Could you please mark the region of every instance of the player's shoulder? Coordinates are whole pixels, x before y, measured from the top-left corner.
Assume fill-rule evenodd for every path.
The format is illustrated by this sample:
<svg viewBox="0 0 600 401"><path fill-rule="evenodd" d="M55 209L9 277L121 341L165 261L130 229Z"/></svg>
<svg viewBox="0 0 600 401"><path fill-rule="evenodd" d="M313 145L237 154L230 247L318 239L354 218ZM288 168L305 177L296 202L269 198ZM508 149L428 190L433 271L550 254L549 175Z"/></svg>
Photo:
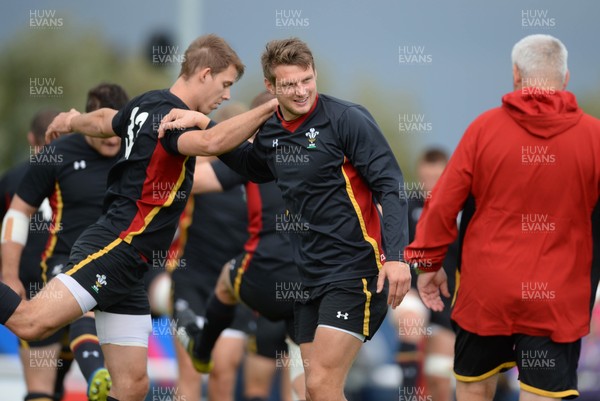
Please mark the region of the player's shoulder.
<svg viewBox="0 0 600 401"><path fill-rule="evenodd" d="M596 117L591 115L584 112L581 117L581 122L588 124L596 129L600 130L600 119L596 118Z"/></svg>
<svg viewBox="0 0 600 401"><path fill-rule="evenodd" d="M319 100L322 106L322 110L332 119L338 119L342 117L349 118L360 116L370 115L364 106L359 104L324 94L319 94Z"/></svg>
<svg viewBox="0 0 600 401"><path fill-rule="evenodd" d="M338 98L325 94L319 94L319 101L325 106L333 111L344 111L352 107L363 107L358 104Z"/></svg>
<svg viewBox="0 0 600 401"><path fill-rule="evenodd" d="M161 89L157 90L153 90L145 93L133 99L129 103L130 107L134 107L138 106L147 110L147 109L170 108L176 107L181 108L188 108L182 100L167 89Z"/></svg>
<svg viewBox="0 0 600 401"><path fill-rule="evenodd" d="M499 119L510 118L510 117L506 112L503 107L499 106L487 110L482 112L474 118L470 125L472 127L476 127L484 125Z"/></svg>

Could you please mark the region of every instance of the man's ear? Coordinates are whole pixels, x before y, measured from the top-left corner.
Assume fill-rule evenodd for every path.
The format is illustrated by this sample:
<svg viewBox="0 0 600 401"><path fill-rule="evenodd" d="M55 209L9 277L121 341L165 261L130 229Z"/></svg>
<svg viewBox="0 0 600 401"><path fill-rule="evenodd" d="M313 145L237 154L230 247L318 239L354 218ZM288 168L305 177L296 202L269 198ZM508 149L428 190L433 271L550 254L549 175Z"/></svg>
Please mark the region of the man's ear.
<svg viewBox="0 0 600 401"><path fill-rule="evenodd" d="M514 90L520 89L522 86L522 79L521 74L516 64L513 64L513 69L512 67L513 73L513 84Z"/></svg>
<svg viewBox="0 0 600 401"><path fill-rule="evenodd" d="M567 70L565 76L565 77L561 91L562 90L564 91L566 88L570 78L570 74L569 70Z"/></svg>
<svg viewBox="0 0 600 401"><path fill-rule="evenodd" d="M208 77L209 76L210 76L212 71L210 67L204 67L206 68L199 69L196 73L196 79L198 79L201 83L205 82Z"/></svg>
<svg viewBox="0 0 600 401"><path fill-rule="evenodd" d="M267 91L273 95L276 95L275 90L276 89L274 85L266 78L264 78L264 83L267 90Z"/></svg>

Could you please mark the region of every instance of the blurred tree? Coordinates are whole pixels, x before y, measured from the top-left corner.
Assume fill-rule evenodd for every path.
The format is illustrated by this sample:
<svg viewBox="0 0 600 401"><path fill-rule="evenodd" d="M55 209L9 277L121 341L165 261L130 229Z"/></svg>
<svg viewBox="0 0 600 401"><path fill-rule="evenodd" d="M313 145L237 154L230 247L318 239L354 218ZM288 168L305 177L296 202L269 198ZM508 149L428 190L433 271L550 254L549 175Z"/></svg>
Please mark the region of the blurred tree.
<svg viewBox="0 0 600 401"><path fill-rule="evenodd" d="M0 113L0 172L27 157L29 152L25 136L32 115L41 108L50 106L62 110L73 108L80 110L84 109L87 90L103 81L122 85L131 98L150 89L167 87L172 82L168 70L153 68L141 54L120 52L108 46L101 38L101 33L88 29L63 28L54 30L25 30L6 46L0 50Z"/></svg>
<svg viewBox="0 0 600 401"><path fill-rule="evenodd" d="M351 100L366 107L376 120L390 145L403 172L405 181L414 181L414 167L419 155L413 150L419 146L421 133L401 132L399 128L400 115L420 113L416 106L407 93L401 92L391 92L379 86L375 80L368 79L368 74L363 74L361 79L356 79L356 95Z"/></svg>
<svg viewBox="0 0 600 401"><path fill-rule="evenodd" d="M586 113L591 115L597 118L600 118L600 95L597 90L593 92L584 93L580 96L577 96L579 105Z"/></svg>

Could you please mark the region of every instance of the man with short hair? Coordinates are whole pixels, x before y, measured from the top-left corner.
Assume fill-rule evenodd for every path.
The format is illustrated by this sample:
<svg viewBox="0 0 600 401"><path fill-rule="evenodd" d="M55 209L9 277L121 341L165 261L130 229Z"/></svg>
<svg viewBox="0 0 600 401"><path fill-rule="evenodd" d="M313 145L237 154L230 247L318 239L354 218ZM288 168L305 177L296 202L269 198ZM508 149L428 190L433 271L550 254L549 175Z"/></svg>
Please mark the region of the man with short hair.
<svg viewBox="0 0 600 401"><path fill-rule="evenodd" d="M120 147L120 137L98 138L86 137L80 134L74 134L60 139L45 147L34 157L30 158L30 167L12 200L9 212L18 212L32 216L45 199L49 199L53 218L49 226L50 236L43 250L40 266L44 286L51 278L61 273L68 264L71 249L79 235L102 214L102 202L109 170L117 160ZM105 400L111 384L97 336L93 313L89 313L71 323L68 330L70 348L88 385L87 395L90 400ZM121 108L130 100L122 87L114 84L100 84L89 91L87 96L86 111L91 112L102 107ZM7 241L2 246L3 256L3 271L14 277L18 272L23 246L13 241ZM13 281L4 281L19 293L25 290ZM45 400L52 394L38 394L30 399ZM34 228L40 224L33 220L30 225ZM52 369L53 362L47 367Z"/></svg>
<svg viewBox="0 0 600 401"><path fill-rule="evenodd" d="M101 109L84 115L72 110L57 117L47 130L47 138L74 131L97 137L121 136L121 158L110 171L103 216L80 236L72 249L69 266L30 301L23 301L6 285L0 283L0 322L20 337L30 339L45 337L89 310L95 310L96 324L106 363L113 383L108 400L135 401L143 400L148 390L147 359L148 335L151 329L148 299L143 286L143 276L154 254L164 255L174 236L178 221L190 192L195 160L192 156L223 153L234 148L251 135L273 113L275 101L209 128L210 120L205 117L199 126L206 131L176 131L159 140L157 135L158 121L173 108L177 107L209 113L230 97L230 87L243 75L244 67L237 55L223 39L214 35L206 35L195 40L186 51L180 75L170 89L148 92L134 99L118 112L111 109ZM5 218L1 238L24 243L25 236L23 226L28 220L25 215L14 214Z"/></svg>
<svg viewBox="0 0 600 401"><path fill-rule="evenodd" d="M267 89L277 97L280 107L262 127L252 144L248 142L232 152L221 156L222 160L239 173L258 183L276 180L287 208L286 216L296 231L290 234L293 256L309 296L295 304L295 331L305 365L307 398L313 401L332 401L345 400L343 389L347 374L363 342L372 337L385 317L388 303L395 308L410 288L410 269L402 260L402 250L407 241L407 223L406 200L399 197L399 189L403 184L402 173L388 144L370 113L362 106L317 93L317 75L311 51L305 43L296 38L270 41L261 59ZM174 125L196 125L194 113L176 110L165 118L165 129ZM379 215L374 198L383 207L383 219ZM389 297L383 288L386 278L389 282ZM293 154L294 163L289 163L289 154Z"/></svg>
<svg viewBox="0 0 600 401"><path fill-rule="evenodd" d="M212 372L213 359L211 355L223 330L230 326L238 304L243 303L271 321L283 321L283 330L272 324L262 321L257 321L256 340L256 354L271 360L271 367L274 372L277 355L283 355L287 347L285 340L286 333L294 339L294 323L293 319L294 299L302 296L299 274L293 259L291 246L288 238L293 228L283 226L282 221L286 215L286 209L280 191L275 182L256 184L233 171L219 160L208 163L197 164L192 191L196 193L223 192L242 185L245 189L247 208L247 231L249 236L244 246L244 251L222 266L221 272L208 300L205 314L206 322L200 330L194 317L178 321L184 324L187 332L198 351L194 356L194 368L200 372ZM271 99L275 96L266 91L256 96L252 103L253 108ZM271 382L266 368L259 372L245 372L261 377L263 382ZM297 391L303 399L303 377ZM262 395L268 395L271 386L262 389ZM269 328L269 333L264 332L265 327Z"/></svg>
<svg viewBox="0 0 600 401"><path fill-rule="evenodd" d="M581 338L589 332L591 290L592 230L590 217L598 199L600 183L600 122L580 109L573 94L565 90L569 78L566 47L551 35L530 35L516 43L512 52L514 91L503 96L502 106L483 113L467 129L425 207L417 228L415 240L405 251L405 257L419 273L418 290L425 305L437 312L443 308L440 292L449 297L446 274L441 267L448 245L454 241L457 233L456 218L469 194L473 195L476 208L465 232L458 288L452 316L457 334L454 364L458 401L493 400L499 373L518 365L521 390L520 400L546 400L577 397L577 368Z"/></svg>
<svg viewBox="0 0 600 401"><path fill-rule="evenodd" d="M39 398L40 394L48 395L50 399L58 400L62 397L64 389L63 382L66 374L70 367L72 359L67 356L71 351L63 352L69 348L64 346L61 351L60 340L65 337L66 332L60 331L52 336L40 341L34 342L19 341L19 353L23 370L27 394L24 399ZM47 198L32 217L37 223L30 232L16 271L10 272L5 269L2 273L2 279L5 283L12 282L14 288L21 286L22 292L27 299L31 298L43 287L42 272L40 266L41 256L48 239L48 227L52 218L52 211ZM0 217L4 218L9 209L13 197L29 168L30 162L43 147L45 143L45 131L59 111L51 109L42 109L35 114L31 121L27 137L30 148L30 155L28 160L18 164L7 171L0 180ZM53 366L54 360L58 354L61 362L58 368L45 369L40 366Z"/></svg>

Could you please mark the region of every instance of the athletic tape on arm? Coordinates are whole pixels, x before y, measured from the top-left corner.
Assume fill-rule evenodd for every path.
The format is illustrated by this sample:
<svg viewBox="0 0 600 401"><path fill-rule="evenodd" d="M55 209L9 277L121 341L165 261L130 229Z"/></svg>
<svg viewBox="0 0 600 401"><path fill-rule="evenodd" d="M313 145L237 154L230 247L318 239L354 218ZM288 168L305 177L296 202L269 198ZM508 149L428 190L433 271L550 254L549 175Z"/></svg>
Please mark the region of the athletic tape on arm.
<svg viewBox="0 0 600 401"><path fill-rule="evenodd" d="M9 209L3 220L1 238L1 243L3 244L7 242L15 242L24 246L26 244L29 231L29 226L30 218L25 214L14 209Z"/></svg>

